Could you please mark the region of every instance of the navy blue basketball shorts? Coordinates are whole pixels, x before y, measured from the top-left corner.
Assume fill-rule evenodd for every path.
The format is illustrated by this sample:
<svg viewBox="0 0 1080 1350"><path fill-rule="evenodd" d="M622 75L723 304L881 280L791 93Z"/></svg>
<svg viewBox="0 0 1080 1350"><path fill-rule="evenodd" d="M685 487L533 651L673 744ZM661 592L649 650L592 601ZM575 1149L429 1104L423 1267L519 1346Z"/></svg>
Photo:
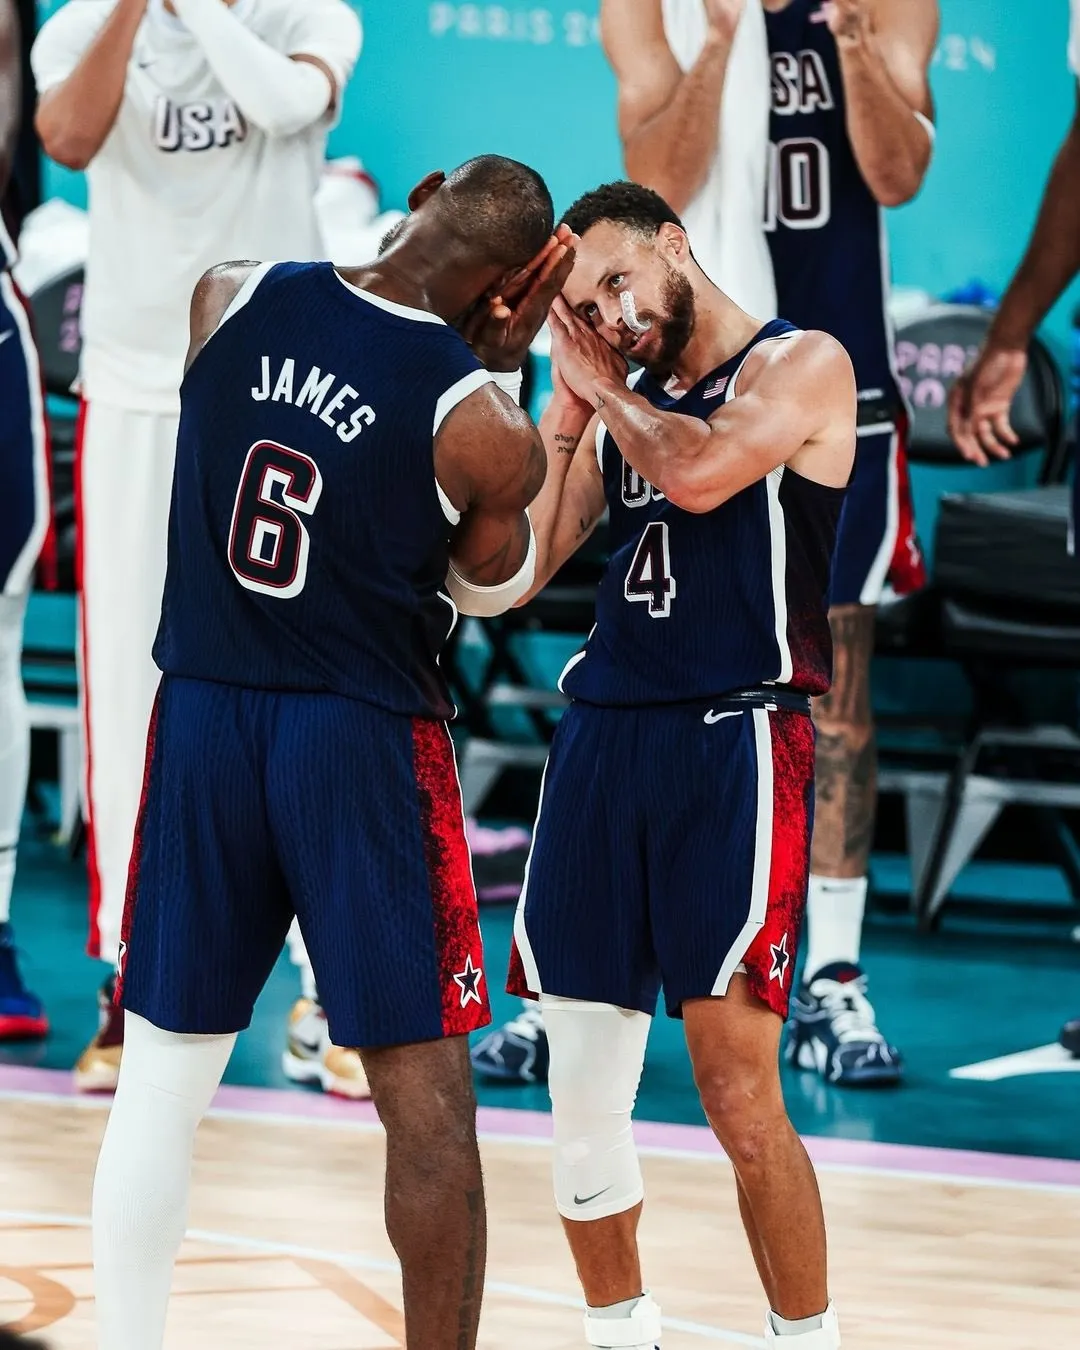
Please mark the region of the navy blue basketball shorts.
<svg viewBox="0 0 1080 1350"><path fill-rule="evenodd" d="M847 492L838 525L829 596L830 605L877 605L887 590L901 596L923 588L927 580L924 560L915 527L906 450L908 426L905 414L895 420L859 427L853 478Z"/></svg>
<svg viewBox="0 0 1080 1350"><path fill-rule="evenodd" d="M50 514L49 505L46 423L39 361L31 330L28 311L8 272L0 268L0 593L18 595L30 588L36 563L47 535Z"/></svg>
<svg viewBox="0 0 1080 1350"><path fill-rule="evenodd" d="M609 709L574 702L557 728L545 773L534 841L515 922L508 988L518 995L550 994L654 1013L662 984L669 1016L679 1017L685 1000L726 994L732 975L745 972L753 995L786 1018L807 889L813 810L814 731L808 713L762 704L739 707L721 700L714 705Z"/></svg>
<svg viewBox="0 0 1080 1350"><path fill-rule="evenodd" d="M130 866L119 963L118 1002L159 1027L179 1033L225 1034L243 1029L282 949L294 912L303 933L334 1043L352 1048L407 1044L467 1033L490 1022L477 908L452 742L444 723L388 713L359 701L330 694L261 691L164 676L150 725L142 799Z"/></svg>

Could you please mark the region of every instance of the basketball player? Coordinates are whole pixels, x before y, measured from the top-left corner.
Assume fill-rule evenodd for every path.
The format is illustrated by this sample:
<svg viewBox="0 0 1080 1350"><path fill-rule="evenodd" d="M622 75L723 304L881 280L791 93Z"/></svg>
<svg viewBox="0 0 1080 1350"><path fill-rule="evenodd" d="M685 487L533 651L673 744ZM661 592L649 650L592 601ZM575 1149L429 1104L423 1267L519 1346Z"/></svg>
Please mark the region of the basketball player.
<svg viewBox="0 0 1080 1350"><path fill-rule="evenodd" d="M138 805L147 724L158 677L150 654L160 610L170 492L187 326L186 301L202 272L224 258L253 257L312 259L324 256L313 203L327 138L360 48L359 21L345 0L83 0L65 5L43 26L32 55L41 98L36 123L46 152L67 166L88 171L91 236L83 317L82 417L76 473L81 597L81 663L90 893L90 953L116 964L126 875ZM111 975L101 995L103 1025L75 1068L76 1085L85 1090L114 1089L123 1039L123 1019L111 1002ZM320 1056L338 1055L335 1077L363 1081L358 1057L333 1051L313 1005L302 1005L297 1051L313 1056L312 1074L321 1074Z"/></svg>
<svg viewBox="0 0 1080 1350"><path fill-rule="evenodd" d="M924 584L925 572L914 530L904 448L907 421L893 370L892 335L887 315L889 266L881 207L898 205L916 195L929 165L934 137L928 70L938 31L938 0L763 0L772 73L771 141L765 224L772 256L779 313L800 327L823 329L840 340L852 358L859 390L859 440L855 474L839 529L830 595L835 658L831 691L814 705L817 730L817 810L807 914L806 978L794 1002L794 1024L785 1050L790 1060L838 1085L898 1082L900 1057L878 1029L859 961L876 800L876 759L869 684L876 606L887 589L903 594ZM718 115L727 55L746 0L702 0L709 22L698 60L685 73L671 54L667 34L693 0L604 0L605 45L619 81L619 119L628 173L682 208L695 200L717 152Z"/></svg>
<svg viewBox="0 0 1080 1350"><path fill-rule="evenodd" d="M14 231L15 211L12 171L20 125L21 95L20 30L13 0L0 0L0 1041L39 1038L47 1035L48 1021L40 1000L25 987L17 963L10 917L18 838L25 802L29 768L30 734L21 668L23 622L35 566L47 532L49 517L47 447L40 368L27 310L9 272L15 261L15 246L7 225Z"/></svg>
<svg viewBox="0 0 1080 1350"><path fill-rule="evenodd" d="M814 789L812 698L828 690L832 651L826 601L832 549L855 448L856 392L850 361L835 338L775 320L763 324L734 305L697 266L676 214L655 192L619 182L585 195L565 216L579 240L574 270L552 312L554 395L541 423L549 474L533 510L538 556L536 590L568 559L608 507L611 557L598 592L596 626L559 683L572 700L552 743L524 890L515 921L510 988L539 997L549 1042L556 1198L587 1301L586 1340L592 1346L651 1350L659 1341L661 1313L643 1286L636 1240L643 1190L629 1123L661 982L669 1015L682 1018L703 1110L734 1166L740 1209L770 1307L766 1343L830 1350L840 1342L827 1291L824 1224L813 1170L786 1116L779 1082L778 1053L806 897ZM627 357L644 369L627 384Z"/></svg>
<svg viewBox="0 0 1080 1350"><path fill-rule="evenodd" d="M118 990L129 1021L118 1087L97 1170L92 1211L100 1343L112 1350L152 1350L161 1345L172 1264L183 1236L194 1133L296 914L311 955L334 1039L362 1050L376 1106L387 1131L386 1226L402 1264L407 1344L434 1350L474 1346L483 1280L486 1222L465 1034L489 1020L480 931L452 745L444 720L453 712L438 656L458 613L500 614L531 586L536 550L526 509L543 482L546 458L536 429L510 398L527 350L573 262L569 229L552 238L552 202L541 177L518 163L490 155L425 179L411 194L409 215L375 263L338 272L331 264L225 264L207 273L194 294L170 526L169 559L155 658L164 673L152 716L124 921Z"/></svg>
<svg viewBox="0 0 1080 1350"><path fill-rule="evenodd" d="M1009 422L1010 406L1027 370L1028 349L1037 327L1080 270L1080 88L1078 84L1076 112L1054 163L1033 233L1025 255L1000 304L983 347L971 369L956 382L950 394L949 431L965 459L984 467L993 459L1008 459L1018 439ZM1080 0L1071 0L1071 26L1068 57L1072 74L1080 78ZM1062 1029L1060 1040L1073 1056L1080 1058L1080 1016ZM1074 472L1069 552L1075 554L1075 535L1080 513L1080 473Z"/></svg>

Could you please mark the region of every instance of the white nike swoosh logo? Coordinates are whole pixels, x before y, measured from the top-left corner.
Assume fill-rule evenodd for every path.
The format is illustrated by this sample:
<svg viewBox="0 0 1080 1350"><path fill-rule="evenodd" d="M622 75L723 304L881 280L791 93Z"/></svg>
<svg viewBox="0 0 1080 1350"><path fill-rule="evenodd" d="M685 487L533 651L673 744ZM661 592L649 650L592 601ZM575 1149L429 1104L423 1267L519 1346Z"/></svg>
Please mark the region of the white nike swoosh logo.
<svg viewBox="0 0 1080 1350"><path fill-rule="evenodd" d="M14 330L8 330L8 331L0 335L0 345L1 345L14 335Z"/></svg>
<svg viewBox="0 0 1080 1350"><path fill-rule="evenodd" d="M742 710L734 710L717 713L711 710L703 716L705 724L712 725L726 718L742 715Z"/></svg>

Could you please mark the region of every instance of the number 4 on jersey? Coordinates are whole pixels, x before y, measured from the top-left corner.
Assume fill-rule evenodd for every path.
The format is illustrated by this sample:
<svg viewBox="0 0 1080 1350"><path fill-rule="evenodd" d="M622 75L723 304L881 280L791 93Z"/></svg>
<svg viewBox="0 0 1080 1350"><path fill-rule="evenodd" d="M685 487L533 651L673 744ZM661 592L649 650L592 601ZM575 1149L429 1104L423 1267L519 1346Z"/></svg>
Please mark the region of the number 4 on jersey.
<svg viewBox="0 0 1080 1350"><path fill-rule="evenodd" d="M648 524L642 534L624 582L624 594L627 601L648 603L650 617L666 617L670 614L672 601L676 594L676 583L670 568L669 535L667 522L653 521Z"/></svg>

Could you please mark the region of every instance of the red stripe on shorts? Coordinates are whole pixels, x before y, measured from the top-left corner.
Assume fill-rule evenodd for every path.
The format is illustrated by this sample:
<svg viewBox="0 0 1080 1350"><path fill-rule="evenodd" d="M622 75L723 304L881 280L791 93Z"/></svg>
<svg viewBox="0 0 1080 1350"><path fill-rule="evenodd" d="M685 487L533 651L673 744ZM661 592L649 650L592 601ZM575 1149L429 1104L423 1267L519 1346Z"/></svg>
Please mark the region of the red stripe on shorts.
<svg viewBox="0 0 1080 1350"><path fill-rule="evenodd" d="M155 698L148 729L140 800L129 865L122 922L114 1002L119 1006L122 997L126 957L131 938L138 895L138 887L145 818L150 786L158 722L161 693L160 686Z"/></svg>
<svg viewBox="0 0 1080 1350"><path fill-rule="evenodd" d="M431 893L444 1036L464 1035L489 1023L490 1012L476 897L452 742L444 723L416 717L413 721L414 772L418 791L422 836Z"/></svg>
<svg viewBox="0 0 1080 1350"><path fill-rule="evenodd" d="M909 424L907 416L902 414L897 420L898 449L896 461L898 504L898 526L895 546L888 572L888 581L897 595L907 595L924 588L928 582L925 560L917 534L907 455Z"/></svg>
<svg viewBox="0 0 1080 1350"><path fill-rule="evenodd" d="M806 901L809 874L814 770L814 733L811 718L798 712L780 711L768 713L773 761L773 807L771 860L766 914L763 926L756 934L744 958L751 992L786 1019Z"/></svg>

